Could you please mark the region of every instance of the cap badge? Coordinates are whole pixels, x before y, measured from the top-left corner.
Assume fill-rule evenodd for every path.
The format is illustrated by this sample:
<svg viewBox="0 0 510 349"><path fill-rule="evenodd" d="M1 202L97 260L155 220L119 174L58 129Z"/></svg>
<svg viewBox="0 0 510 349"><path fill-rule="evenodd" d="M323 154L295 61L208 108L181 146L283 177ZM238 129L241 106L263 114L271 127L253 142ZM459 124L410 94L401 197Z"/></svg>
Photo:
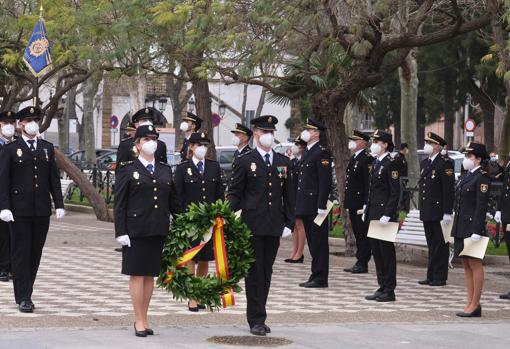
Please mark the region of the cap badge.
<svg viewBox="0 0 510 349"><path fill-rule="evenodd" d="M150 125L149 124L148 129L149 131L153 131L153 127Z"/></svg>
<svg viewBox="0 0 510 349"><path fill-rule="evenodd" d="M268 118L268 123L272 123L272 118L270 115Z"/></svg>
<svg viewBox="0 0 510 349"><path fill-rule="evenodd" d="M34 108L30 108L30 113L34 114L32 113L34 113Z"/></svg>

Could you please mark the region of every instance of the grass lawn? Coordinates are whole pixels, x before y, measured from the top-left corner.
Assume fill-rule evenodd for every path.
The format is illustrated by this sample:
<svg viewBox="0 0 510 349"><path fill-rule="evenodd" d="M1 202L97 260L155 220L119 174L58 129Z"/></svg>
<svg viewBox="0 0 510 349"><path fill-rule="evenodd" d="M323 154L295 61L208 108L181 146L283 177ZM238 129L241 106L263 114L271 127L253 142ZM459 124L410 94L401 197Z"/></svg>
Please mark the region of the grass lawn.
<svg viewBox="0 0 510 349"><path fill-rule="evenodd" d="M502 242L498 248L495 247L493 242L491 241L489 241L489 243L486 254L488 255L503 256L508 256L506 243Z"/></svg>
<svg viewBox="0 0 510 349"><path fill-rule="evenodd" d="M70 199L69 198L68 200L66 195L65 203L86 206L90 206L90 204L87 198L85 197L84 196L82 201L80 201L80 191L75 189ZM113 208L113 194L110 198L111 201L107 208ZM105 193L101 193L102 198L106 198L106 194Z"/></svg>

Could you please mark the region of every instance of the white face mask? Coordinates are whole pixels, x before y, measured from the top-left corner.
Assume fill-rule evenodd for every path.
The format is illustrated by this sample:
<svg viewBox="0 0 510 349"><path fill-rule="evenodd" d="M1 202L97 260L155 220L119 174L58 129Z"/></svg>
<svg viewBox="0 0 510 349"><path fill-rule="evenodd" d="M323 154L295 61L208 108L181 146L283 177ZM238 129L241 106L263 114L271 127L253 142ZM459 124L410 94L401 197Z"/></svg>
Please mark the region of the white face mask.
<svg viewBox="0 0 510 349"><path fill-rule="evenodd" d="M431 155L433 152L433 146L427 143L424 146L423 150L426 155Z"/></svg>
<svg viewBox="0 0 510 349"><path fill-rule="evenodd" d="M441 155L445 156L449 154L448 153L447 150L443 149L442 151L441 149Z"/></svg>
<svg viewBox="0 0 510 349"><path fill-rule="evenodd" d="M272 133L265 133L259 137L259 144L265 147L272 147L274 141L274 137Z"/></svg>
<svg viewBox="0 0 510 349"><path fill-rule="evenodd" d="M300 149L297 145L293 145L291 148L291 151L292 155L296 156L300 155Z"/></svg>
<svg viewBox="0 0 510 349"><path fill-rule="evenodd" d="M240 142L240 138L238 136L234 135L232 138L232 145L237 146L239 146Z"/></svg>
<svg viewBox="0 0 510 349"><path fill-rule="evenodd" d="M143 125L152 126L153 124L154 123L150 120L145 120L141 121L138 125L139 126L145 126Z"/></svg>
<svg viewBox="0 0 510 349"><path fill-rule="evenodd" d="M309 142L309 141L311 137L311 135L309 131L307 130L303 130L301 133L300 138L305 142Z"/></svg>
<svg viewBox="0 0 510 349"><path fill-rule="evenodd" d="M1 127L1 132L3 136L7 138L11 138L14 135L15 131L15 127L11 124L6 124Z"/></svg>
<svg viewBox="0 0 510 349"><path fill-rule="evenodd" d="M145 142L142 146L142 152L147 155L153 155L155 152L157 148L157 142L153 140L152 140Z"/></svg>
<svg viewBox="0 0 510 349"><path fill-rule="evenodd" d="M352 151L354 151L357 147L357 145L355 141L351 140L349 140L348 145L348 149Z"/></svg>
<svg viewBox="0 0 510 349"><path fill-rule="evenodd" d="M187 132L189 128L189 126L187 122L183 121L184 122L181 122L180 126L180 130L183 132Z"/></svg>
<svg viewBox="0 0 510 349"><path fill-rule="evenodd" d="M370 151L373 156L379 156L381 154L382 150L382 148L380 144L376 143L372 143L370 149Z"/></svg>
<svg viewBox="0 0 510 349"><path fill-rule="evenodd" d="M24 129L27 134L31 136L36 136L39 132L39 124L35 121L31 121L26 124L25 125Z"/></svg>
<svg viewBox="0 0 510 349"><path fill-rule="evenodd" d="M207 152L207 147L202 145L203 146L196 147L194 151L194 155L197 159L202 160L204 159Z"/></svg>
<svg viewBox="0 0 510 349"><path fill-rule="evenodd" d="M474 167L475 166L474 161L468 158L464 158L462 163L463 167L466 171L471 171Z"/></svg>

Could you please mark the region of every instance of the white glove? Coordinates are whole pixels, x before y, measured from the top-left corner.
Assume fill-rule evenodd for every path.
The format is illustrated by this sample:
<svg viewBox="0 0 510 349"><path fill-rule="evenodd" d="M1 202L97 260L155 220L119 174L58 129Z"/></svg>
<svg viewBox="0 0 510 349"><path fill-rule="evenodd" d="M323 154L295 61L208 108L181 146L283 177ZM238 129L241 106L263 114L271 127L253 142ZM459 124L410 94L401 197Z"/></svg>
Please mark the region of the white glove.
<svg viewBox="0 0 510 349"><path fill-rule="evenodd" d="M366 209L366 205L364 205L362 209L357 210L356 214L359 215L364 215ZM364 218L363 219L364 221Z"/></svg>
<svg viewBox="0 0 510 349"><path fill-rule="evenodd" d="M477 242L475 241L479 241L481 238L481 236L477 234L472 234L471 236L471 240Z"/></svg>
<svg viewBox="0 0 510 349"><path fill-rule="evenodd" d="M318 209L317 211L318 215L327 215L328 212L327 209Z"/></svg>
<svg viewBox="0 0 510 349"><path fill-rule="evenodd" d="M494 218L497 223L501 223L501 211L496 211L496 214L495 212Z"/></svg>
<svg viewBox="0 0 510 349"><path fill-rule="evenodd" d="M66 214L65 210L61 208L57 208L56 211L56 217L58 220L62 219L65 215Z"/></svg>
<svg viewBox="0 0 510 349"><path fill-rule="evenodd" d="M448 214L444 214L443 217L442 222L440 222L444 225L447 225L451 223L452 219L452 215Z"/></svg>
<svg viewBox="0 0 510 349"><path fill-rule="evenodd" d="M117 237L116 240L119 243L123 246L126 246L131 247L131 244L130 239L128 235L124 235Z"/></svg>
<svg viewBox="0 0 510 349"><path fill-rule="evenodd" d="M284 227L282 235L282 237L286 237L292 235L292 233L291 229L287 228L289 227Z"/></svg>
<svg viewBox="0 0 510 349"><path fill-rule="evenodd" d="M386 216L382 216L379 221L380 221L381 224L385 225L390 221L390 217Z"/></svg>
<svg viewBox="0 0 510 349"><path fill-rule="evenodd" d="M15 221L14 220L13 215L11 211L7 209L5 209L0 211L0 219L5 222Z"/></svg>

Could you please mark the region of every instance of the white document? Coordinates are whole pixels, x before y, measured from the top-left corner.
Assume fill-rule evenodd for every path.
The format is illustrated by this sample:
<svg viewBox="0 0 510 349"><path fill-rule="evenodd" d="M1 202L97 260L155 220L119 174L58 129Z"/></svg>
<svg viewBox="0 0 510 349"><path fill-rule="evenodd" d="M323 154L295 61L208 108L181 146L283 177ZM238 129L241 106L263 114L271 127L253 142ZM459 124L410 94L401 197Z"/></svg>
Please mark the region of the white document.
<svg viewBox="0 0 510 349"><path fill-rule="evenodd" d="M239 210L234 213L237 219L241 219L242 210Z"/></svg>
<svg viewBox="0 0 510 349"><path fill-rule="evenodd" d="M452 220L447 224L443 224L441 221L441 226L444 239L445 243L449 243L447 242L453 243L454 239L455 238L451 237L451 233L453 226L454 218L452 215Z"/></svg>
<svg viewBox="0 0 510 349"><path fill-rule="evenodd" d="M507 224L506 229L506 231L510 231L510 224Z"/></svg>
<svg viewBox="0 0 510 349"><path fill-rule="evenodd" d="M327 208L326 206L327 213L323 215L317 215L315 219L314 218L314 223L319 226L321 226L329 214L334 205L332 201L328 200L327 203Z"/></svg>
<svg viewBox="0 0 510 349"><path fill-rule="evenodd" d="M474 257L480 259L484 258L489 241L489 237L482 236L479 241L474 241L469 238L464 238L464 249L461 251L460 256L467 256Z"/></svg>
<svg viewBox="0 0 510 349"><path fill-rule="evenodd" d="M379 220L372 220L369 225L368 236L370 238L391 242L395 243L399 227L399 223L395 222L389 222L385 224L380 223Z"/></svg>

